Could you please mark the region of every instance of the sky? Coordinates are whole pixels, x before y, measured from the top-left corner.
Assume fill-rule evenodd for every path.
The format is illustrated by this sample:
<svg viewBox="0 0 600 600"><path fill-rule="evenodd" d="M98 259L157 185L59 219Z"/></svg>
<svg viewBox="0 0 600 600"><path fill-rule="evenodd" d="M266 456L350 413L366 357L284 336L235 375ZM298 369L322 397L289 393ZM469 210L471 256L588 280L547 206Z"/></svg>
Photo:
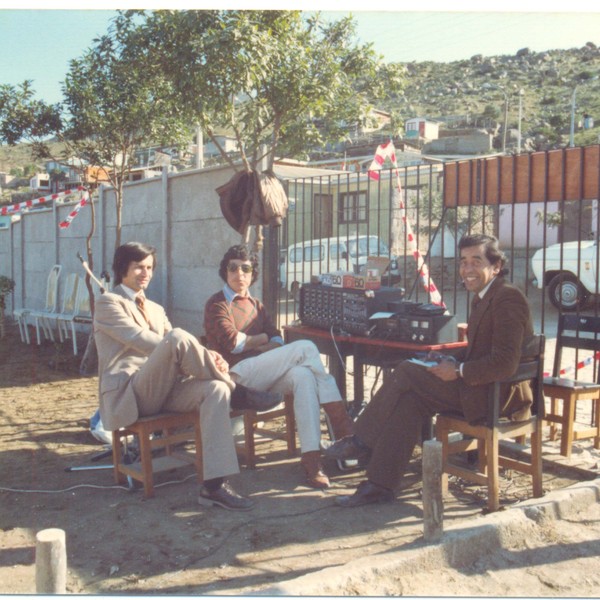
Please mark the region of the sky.
<svg viewBox="0 0 600 600"><path fill-rule="evenodd" d="M373 44L375 50L390 62L432 61L443 62L467 59L476 54L487 56L515 53L525 47L537 52L552 49L580 48L590 41L600 46L600 1L573 0L568 4L570 12L563 12L568 3L546 0L543 11L526 7L531 0L504 0L502 12L482 11L480 1L456 0L451 11L447 10L448 4L424 0L418 3L419 10L369 11L352 1L344 2L345 12L336 11L340 3L329 0L303 0L300 7L304 10L320 9L335 19L351 13L358 24L357 33L361 42ZM32 80L37 97L51 103L61 101L61 85L72 59L80 57L96 36L105 33L115 12L111 10L72 9L72 5L46 0L38 2L0 0L0 84L16 85L26 79ZM230 1L218 8L274 8L278 5L256 2L249 3ZM173 8L217 8L209 4L185 5L174 0L169 6ZM161 8L149 1L136 7ZM110 0L102 5L112 8ZM129 9L137 6L132 3L127 3ZM290 3L286 8L299 8Z"/></svg>

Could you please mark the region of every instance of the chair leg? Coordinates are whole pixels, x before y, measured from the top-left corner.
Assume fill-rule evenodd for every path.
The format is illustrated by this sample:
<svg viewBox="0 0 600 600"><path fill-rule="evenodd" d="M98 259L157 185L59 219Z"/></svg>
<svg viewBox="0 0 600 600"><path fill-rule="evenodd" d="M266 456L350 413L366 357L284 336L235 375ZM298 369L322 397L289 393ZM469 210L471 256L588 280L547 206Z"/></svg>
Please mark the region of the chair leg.
<svg viewBox="0 0 600 600"><path fill-rule="evenodd" d="M560 449L560 454L568 458L571 456L571 453L573 441L573 433L575 413L575 402L573 398L564 399L563 405L561 451Z"/></svg>
<svg viewBox="0 0 600 600"><path fill-rule="evenodd" d="M150 440L150 433L143 428L138 434L138 441L139 445L141 466L143 475L144 489L146 498L154 497L153 477L152 454L152 450Z"/></svg>
<svg viewBox="0 0 600 600"><path fill-rule="evenodd" d="M549 441L556 441L557 431L558 429L555 422L550 422L550 430ZM556 414L557 400L556 398L551 398L551 406L550 413L554 415Z"/></svg>
<svg viewBox="0 0 600 600"><path fill-rule="evenodd" d="M596 429L596 435L594 439L594 449L600 449L600 399L593 400L592 414L594 418L594 422Z"/></svg>
<svg viewBox="0 0 600 600"><path fill-rule="evenodd" d="M113 431L112 436L113 436L112 447L113 468L114 472L115 483L119 486L125 482L125 477L121 472L119 468L122 461L122 450L121 439L119 435L118 431Z"/></svg>
<svg viewBox="0 0 600 600"><path fill-rule="evenodd" d="M488 498L488 507L491 512L499 510L499 441L497 433L494 429L490 429L487 433L485 442L486 446L487 462Z"/></svg>
<svg viewBox="0 0 600 600"><path fill-rule="evenodd" d="M537 424L536 430L531 433L531 456L532 474L533 496L537 498L543 496L542 462L542 420L539 420Z"/></svg>
<svg viewBox="0 0 600 600"><path fill-rule="evenodd" d="M245 457L246 463L249 468L254 469L256 464L254 436L254 423L256 415L256 411L246 410L244 413L244 441Z"/></svg>
<svg viewBox="0 0 600 600"><path fill-rule="evenodd" d="M448 493L449 481L448 474L445 469L449 456L448 440L449 432L447 428L441 424L441 419L437 419L435 426L435 439L442 444L442 461L441 484L441 490L442 496L446 496Z"/></svg>

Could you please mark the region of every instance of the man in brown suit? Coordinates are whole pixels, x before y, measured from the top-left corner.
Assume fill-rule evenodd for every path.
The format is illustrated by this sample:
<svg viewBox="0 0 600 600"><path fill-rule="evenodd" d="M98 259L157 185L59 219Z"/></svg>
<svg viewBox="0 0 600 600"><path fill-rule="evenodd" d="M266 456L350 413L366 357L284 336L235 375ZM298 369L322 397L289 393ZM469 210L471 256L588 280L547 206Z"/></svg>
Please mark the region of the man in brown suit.
<svg viewBox="0 0 600 600"><path fill-rule="evenodd" d="M111 431L131 424L140 417L154 415L164 410L181 411L198 410L201 425L204 480L198 501L202 504L215 505L232 510L249 510L255 505L253 501L238 494L224 478L239 471L231 427L230 408L268 410L282 401L282 395L268 392L257 392L233 382L229 375L228 365L221 355L202 346L196 338L183 329L172 327L162 306L145 298L144 292L152 278L156 263L156 251L152 246L130 241L116 249L113 264L116 285L112 293L105 293L96 302L94 318L94 335L98 351L99 369L100 412L104 427Z"/></svg>
<svg viewBox="0 0 600 600"><path fill-rule="evenodd" d="M504 280L506 259L495 237L484 235L468 235L460 239L460 275L466 289L475 295L468 323L468 346L461 357L436 357L439 363L428 368L405 360L397 367L368 404L355 424L355 435L344 437L325 450L325 456L336 459L368 458L367 477L352 496L341 496L336 500L339 505L348 507L393 500L395 489L405 472L420 433L423 419L443 411L458 411L472 423L484 419L487 413L488 384L504 379L514 373L520 360L522 343L533 334L532 318L526 298L519 290ZM518 384L502 391L505 399L502 414L517 419L528 412L532 402L530 384Z"/></svg>

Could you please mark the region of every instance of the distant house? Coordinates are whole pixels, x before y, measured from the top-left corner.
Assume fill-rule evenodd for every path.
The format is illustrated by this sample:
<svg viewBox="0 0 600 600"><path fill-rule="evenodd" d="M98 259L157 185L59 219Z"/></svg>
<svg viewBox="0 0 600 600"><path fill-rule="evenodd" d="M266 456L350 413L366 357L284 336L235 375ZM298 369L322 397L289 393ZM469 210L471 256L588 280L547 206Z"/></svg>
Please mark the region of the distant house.
<svg viewBox="0 0 600 600"><path fill-rule="evenodd" d="M439 123L427 119L422 117L417 117L405 120L405 136L407 140L412 140L416 141L421 140L426 141L438 139L439 135Z"/></svg>
<svg viewBox="0 0 600 600"><path fill-rule="evenodd" d="M51 186L50 177L48 173L38 173L29 179L29 188L34 192L41 195L51 191Z"/></svg>

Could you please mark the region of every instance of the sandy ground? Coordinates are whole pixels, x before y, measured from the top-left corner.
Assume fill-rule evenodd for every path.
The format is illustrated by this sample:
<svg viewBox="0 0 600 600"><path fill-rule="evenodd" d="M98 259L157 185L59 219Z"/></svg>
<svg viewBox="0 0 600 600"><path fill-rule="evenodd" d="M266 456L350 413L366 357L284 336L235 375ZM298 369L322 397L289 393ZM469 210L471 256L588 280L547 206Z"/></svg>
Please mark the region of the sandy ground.
<svg viewBox="0 0 600 600"><path fill-rule="evenodd" d="M90 435L88 422L97 405L97 377L81 377L69 344L24 345L15 327L9 323L7 335L0 343L0 594L35 593L35 533L54 526L66 531L68 564L67 592L79 594L129 594L244 595L328 567L344 565L367 555L384 561L389 553L423 546L419 455L415 455L407 486L393 503L348 510L335 507L334 496L350 492L362 477L361 471L339 471L335 464L326 464L334 483L328 491L316 491L304 486L297 458L287 458L283 442L269 442L259 451L261 458L255 471L243 467L233 485L257 500L257 508L245 514L198 506L196 501L198 484L189 468L161 475L155 498L146 501L140 491L114 485L111 468L68 472L65 468L82 465L110 465L110 457L94 463L90 460L105 448ZM341 595L434 595L599 596L600 515L597 502L587 510L567 518L539 524L528 540L486 555L469 567L382 577L340 590ZM582 442L569 463L579 468L552 469L545 473L545 491L561 489L598 474L599 452ZM446 525L481 520L486 498L482 490L453 481L445 506ZM503 480L502 501L507 510L530 496L529 482L517 479ZM547 455L556 454L556 445L546 447Z"/></svg>

